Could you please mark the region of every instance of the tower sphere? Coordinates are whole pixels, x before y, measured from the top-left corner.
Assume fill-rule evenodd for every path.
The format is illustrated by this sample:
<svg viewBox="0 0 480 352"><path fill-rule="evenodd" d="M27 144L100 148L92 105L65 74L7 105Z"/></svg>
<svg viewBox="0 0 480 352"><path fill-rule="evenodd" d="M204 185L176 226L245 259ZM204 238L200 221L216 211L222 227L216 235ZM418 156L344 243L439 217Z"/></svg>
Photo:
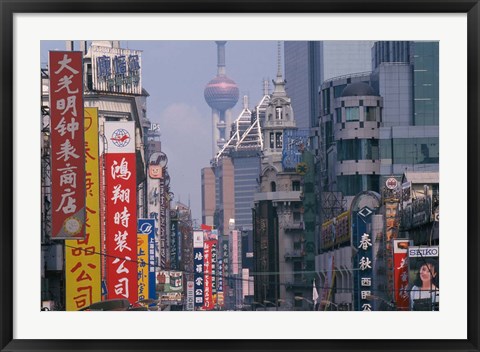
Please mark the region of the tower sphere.
<svg viewBox="0 0 480 352"><path fill-rule="evenodd" d="M215 109L223 111L233 107L237 102L239 98L239 91L238 87L234 81L225 75L218 75L207 84L204 91L204 95L205 99L209 106Z"/></svg>

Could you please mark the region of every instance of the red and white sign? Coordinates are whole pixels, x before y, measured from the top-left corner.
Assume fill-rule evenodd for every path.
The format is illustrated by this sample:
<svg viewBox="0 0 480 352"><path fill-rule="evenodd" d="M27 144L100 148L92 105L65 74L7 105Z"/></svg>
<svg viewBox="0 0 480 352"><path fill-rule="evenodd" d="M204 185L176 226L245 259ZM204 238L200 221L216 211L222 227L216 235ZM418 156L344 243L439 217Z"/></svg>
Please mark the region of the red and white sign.
<svg viewBox="0 0 480 352"><path fill-rule="evenodd" d="M391 177L387 179L385 183L386 187L391 190L396 189L398 186L398 182L395 178Z"/></svg>
<svg viewBox="0 0 480 352"><path fill-rule="evenodd" d="M51 136L52 220L52 238L59 239L81 239L85 237L85 156L84 133L83 84L83 59L82 52L65 51L50 51L49 56Z"/></svg>
<svg viewBox="0 0 480 352"><path fill-rule="evenodd" d="M132 303L137 302L138 292L137 267L137 228L136 205L136 162L134 132L134 122L105 122L105 137L107 141L107 153L105 157L106 201L106 231L107 273L106 272L108 298L126 298Z"/></svg>
<svg viewBox="0 0 480 352"><path fill-rule="evenodd" d="M394 246L393 250L394 254L394 280L395 300L398 310L409 310L409 289L408 256L407 254L409 245L409 241L406 239L393 239Z"/></svg>

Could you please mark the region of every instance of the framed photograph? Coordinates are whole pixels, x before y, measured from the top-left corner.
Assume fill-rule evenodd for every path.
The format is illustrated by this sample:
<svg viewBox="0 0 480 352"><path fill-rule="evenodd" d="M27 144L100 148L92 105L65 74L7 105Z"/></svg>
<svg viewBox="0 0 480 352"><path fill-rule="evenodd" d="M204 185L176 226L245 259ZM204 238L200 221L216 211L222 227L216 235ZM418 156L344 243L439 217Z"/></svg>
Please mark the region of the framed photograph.
<svg viewBox="0 0 480 352"><path fill-rule="evenodd" d="M480 5L478 1L334 1L286 2L264 1L99 1L61 2L1 0L1 19L1 196L0 351L195 351L199 350L314 351L392 350L401 351L479 351L479 244L478 237L479 38ZM229 163L220 161L224 155L248 155L253 150L262 171L254 181L257 191L246 209L252 227L242 225L240 205L232 212L214 183L227 178ZM323 183L321 202L316 197L314 182ZM237 175L229 187L247 182ZM306 72L306 81L295 79L297 72ZM349 204L334 211L333 201ZM439 193L442 197L442 222L439 216ZM326 55L334 47L343 48L334 55ZM438 301L441 270L442 304ZM118 234L106 237L105 228ZM209 201L206 191L217 195ZM347 60L354 68L342 68Z"/></svg>

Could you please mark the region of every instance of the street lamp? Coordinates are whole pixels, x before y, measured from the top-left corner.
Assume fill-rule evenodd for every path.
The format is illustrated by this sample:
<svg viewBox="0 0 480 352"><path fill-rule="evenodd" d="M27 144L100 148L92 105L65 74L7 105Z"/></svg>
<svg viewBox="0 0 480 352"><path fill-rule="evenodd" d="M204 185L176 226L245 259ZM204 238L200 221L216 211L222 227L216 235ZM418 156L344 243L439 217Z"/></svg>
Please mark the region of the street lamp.
<svg viewBox="0 0 480 352"><path fill-rule="evenodd" d="M312 301L304 297L300 296L296 296L293 298L297 301L305 301L310 304L312 305L312 310L315 310L315 302Z"/></svg>
<svg viewBox="0 0 480 352"><path fill-rule="evenodd" d="M255 307L257 305L261 306L265 309L263 310L266 310L266 306L263 304L259 302L254 301L253 303L252 301L252 305ZM256 307L255 310L256 312Z"/></svg>
<svg viewBox="0 0 480 352"><path fill-rule="evenodd" d="M338 309L338 305L335 303L328 300L321 300L321 304L326 306L324 307L327 308L331 305L333 305L334 306L336 311L340 310Z"/></svg>
<svg viewBox="0 0 480 352"><path fill-rule="evenodd" d="M396 310L395 304L393 302L389 302L384 299L384 298L374 295L369 295L365 297L367 298L366 299L370 301L374 300L378 300L384 303L392 310Z"/></svg>

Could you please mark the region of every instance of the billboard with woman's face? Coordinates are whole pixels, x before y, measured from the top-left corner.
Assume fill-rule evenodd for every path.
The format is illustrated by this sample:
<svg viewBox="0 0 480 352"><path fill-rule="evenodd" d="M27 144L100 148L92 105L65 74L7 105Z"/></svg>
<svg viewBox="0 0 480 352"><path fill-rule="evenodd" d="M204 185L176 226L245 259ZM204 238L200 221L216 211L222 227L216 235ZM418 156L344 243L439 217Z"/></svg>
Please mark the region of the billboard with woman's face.
<svg viewBox="0 0 480 352"><path fill-rule="evenodd" d="M408 249L409 266L410 298L410 309L418 311L428 311L439 310L439 246L413 246Z"/></svg>

